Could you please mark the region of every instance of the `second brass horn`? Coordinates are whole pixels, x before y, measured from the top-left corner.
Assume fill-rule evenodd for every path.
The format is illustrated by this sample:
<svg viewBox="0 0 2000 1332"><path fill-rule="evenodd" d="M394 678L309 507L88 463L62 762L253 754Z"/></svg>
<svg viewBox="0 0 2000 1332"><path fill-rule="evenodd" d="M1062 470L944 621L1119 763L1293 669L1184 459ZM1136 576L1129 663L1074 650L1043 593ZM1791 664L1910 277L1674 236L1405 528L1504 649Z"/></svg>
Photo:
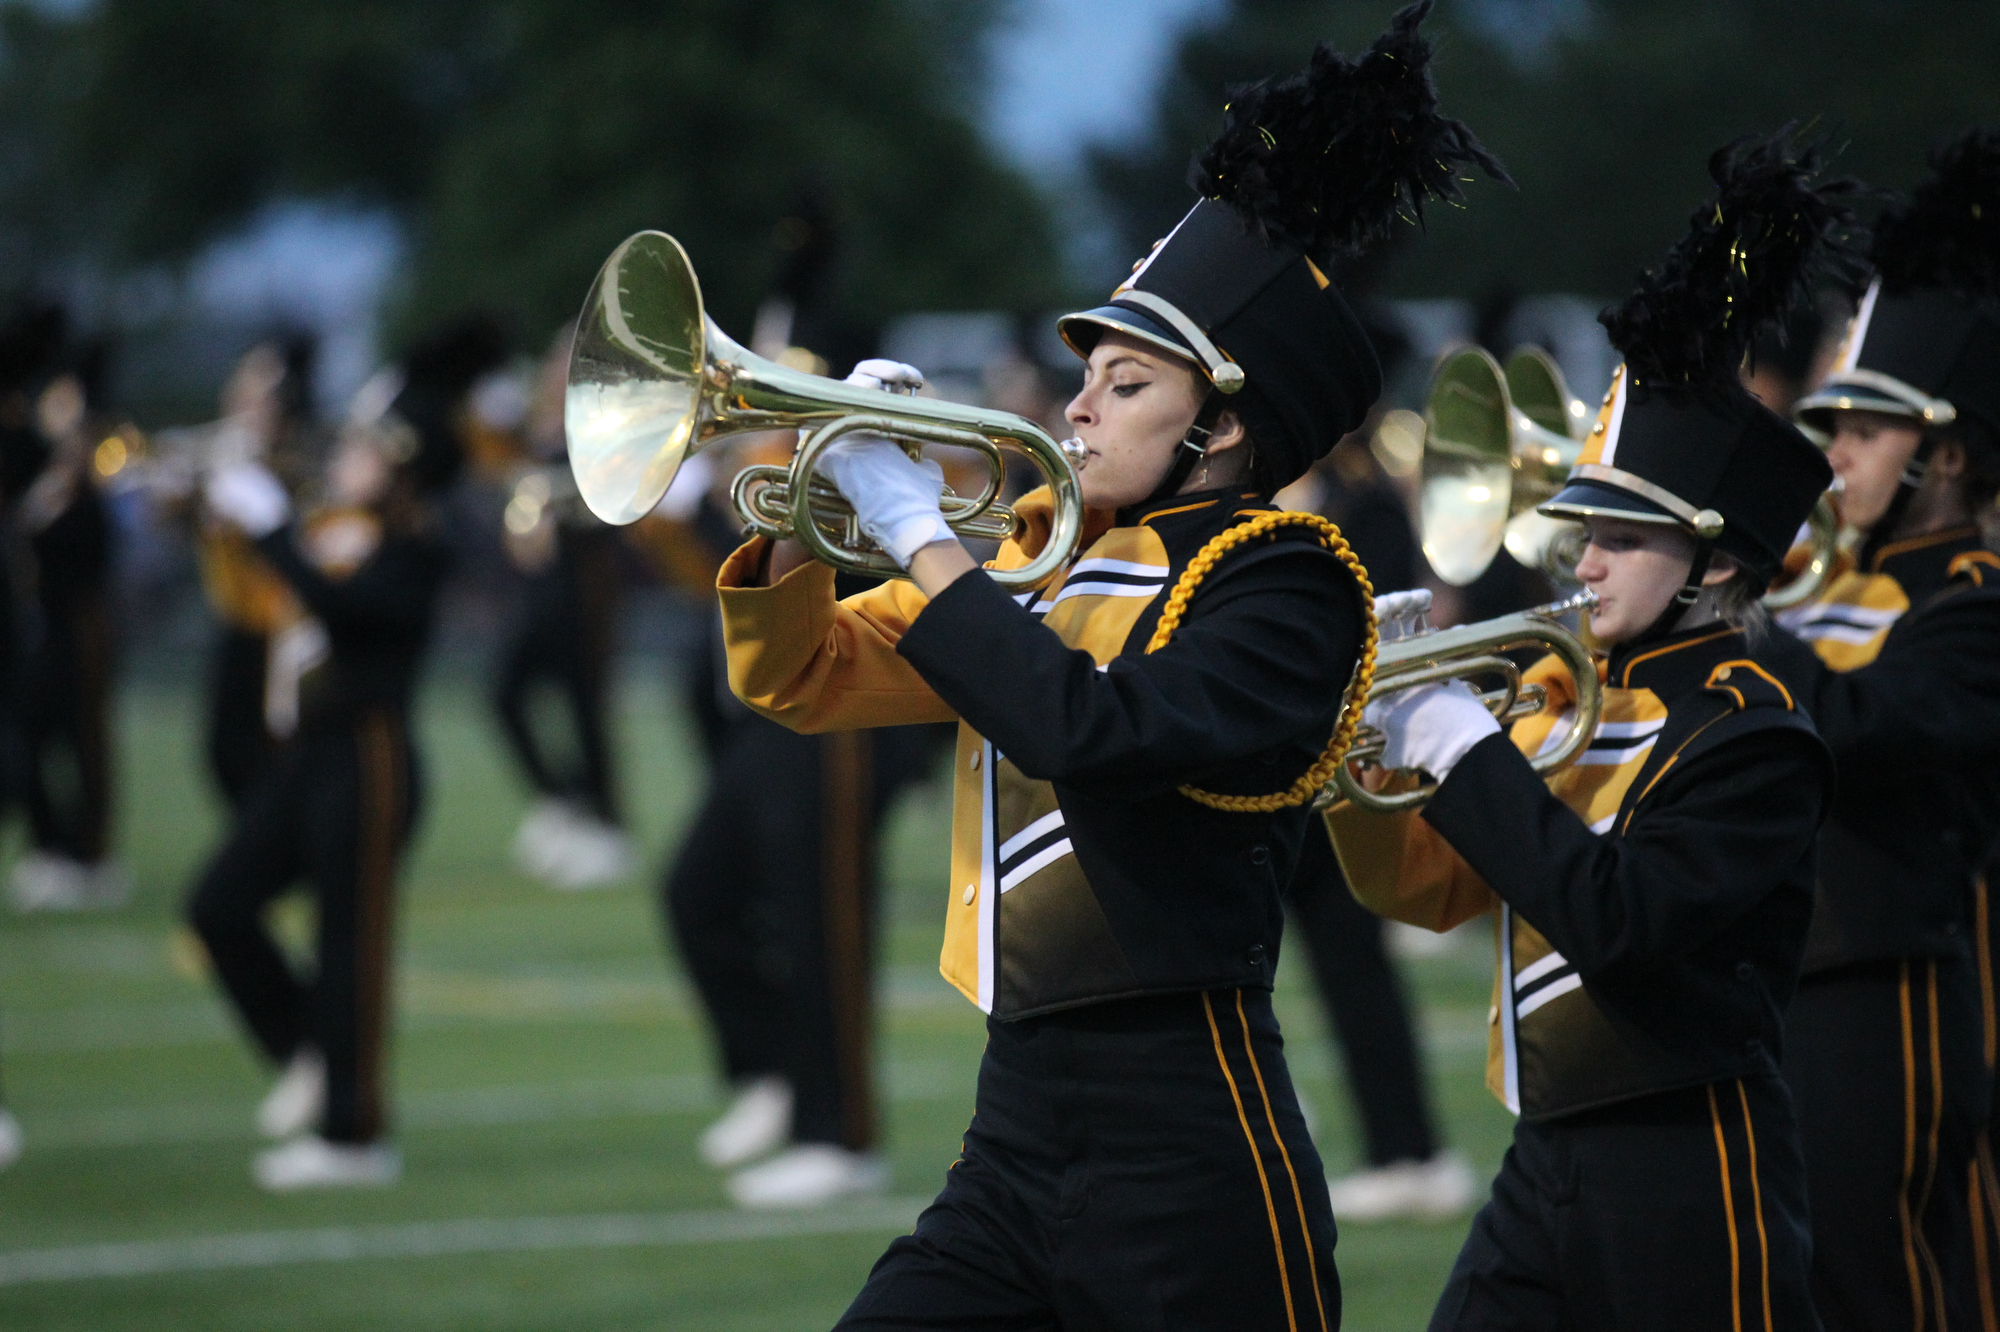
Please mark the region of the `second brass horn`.
<svg viewBox="0 0 2000 1332"><path fill-rule="evenodd" d="M1568 581L1561 536L1576 526L1539 515L1534 507L1559 491L1582 448L1569 431L1577 410L1552 359L1537 348L1522 348L1509 357L1505 370L1485 349L1471 345L1445 355L1438 363L1427 398L1419 527L1424 554L1444 582L1463 587L1483 574L1504 544L1518 562Z"/></svg>
<svg viewBox="0 0 2000 1332"><path fill-rule="evenodd" d="M582 499L596 516L614 525L633 522L656 506L686 458L726 437L754 431L799 430L802 439L789 469L745 469L732 493L739 515L755 532L775 538L796 537L820 562L863 575L901 577L904 571L860 533L853 509L831 484L813 474L813 465L829 444L854 431L887 436L915 456L924 444L954 445L978 451L988 462L990 480L977 496L943 495L946 522L961 535L999 540L1016 532L1017 519L997 498L1004 472L1002 449L1023 453L1040 469L1052 492L1053 522L1047 542L1027 565L991 574L1004 587L1039 585L1070 559L1082 534L1083 508L1076 470L1060 445L1030 421L1007 413L853 386L782 366L736 345L705 314L698 282L684 250L670 235L646 230L623 241L601 268L580 317L570 361L564 414L570 461Z"/></svg>

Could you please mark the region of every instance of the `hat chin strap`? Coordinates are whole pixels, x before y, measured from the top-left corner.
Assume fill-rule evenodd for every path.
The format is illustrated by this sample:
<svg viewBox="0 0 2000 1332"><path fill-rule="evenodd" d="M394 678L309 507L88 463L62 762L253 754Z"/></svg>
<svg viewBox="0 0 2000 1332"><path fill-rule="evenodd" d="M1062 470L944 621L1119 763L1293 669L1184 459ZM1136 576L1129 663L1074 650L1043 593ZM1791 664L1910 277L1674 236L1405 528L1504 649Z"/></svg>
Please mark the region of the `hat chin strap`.
<svg viewBox="0 0 2000 1332"><path fill-rule="evenodd" d="M1698 599L1704 589L1704 580L1714 554L1714 539L1697 536L1693 559L1683 585L1656 619L1637 640L1642 642L1664 637L1672 633Z"/></svg>
<svg viewBox="0 0 2000 1332"><path fill-rule="evenodd" d="M1221 394L1211 389L1183 438L1176 447L1173 462L1159 485L1146 502L1150 504L1177 494L1188 479L1197 463L1206 457L1214 427L1224 408Z"/></svg>

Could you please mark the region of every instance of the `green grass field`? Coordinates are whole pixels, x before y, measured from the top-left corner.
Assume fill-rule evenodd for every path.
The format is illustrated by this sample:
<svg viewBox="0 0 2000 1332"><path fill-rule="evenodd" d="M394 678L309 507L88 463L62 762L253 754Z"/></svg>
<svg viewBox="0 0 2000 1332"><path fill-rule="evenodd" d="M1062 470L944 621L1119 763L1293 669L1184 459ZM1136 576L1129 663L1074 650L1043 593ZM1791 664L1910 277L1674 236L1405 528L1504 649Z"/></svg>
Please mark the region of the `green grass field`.
<svg viewBox="0 0 2000 1332"><path fill-rule="evenodd" d="M695 1161L693 1141L720 1101L689 989L662 943L653 891L657 867L697 797L702 775L683 722L661 683L636 674L622 695L623 779L648 868L630 885L573 896L544 890L511 869L506 848L526 801L471 688L438 682L424 699L430 806L403 881L393 1082L406 1179L394 1190L270 1198L250 1183L251 1113L268 1080L175 931L180 896L218 832L218 813L198 761L196 706L190 689L135 684L122 695L120 845L139 887L128 909L98 916L0 917L0 1038L7 1098L27 1130L27 1155L0 1178L0 1329L165 1329L670 1329L681 1332L824 1328L835 1319L881 1249L937 1187L970 1112L982 1021L935 973L948 809L941 783L920 788L897 809L887 834L880 1068L895 1189L888 1203L778 1219L730 1214L719 1178ZM1423 1001L1435 1090L1451 1139L1489 1175L1504 1148L1510 1121L1480 1086L1490 956L1476 942L1412 965ZM1421 1328L1465 1228L1457 1222L1345 1229L1337 1251L1352 1329ZM1308 977L1289 962L1278 991L1299 1087L1318 1111L1320 1148L1333 1172L1355 1161L1350 1119Z"/></svg>

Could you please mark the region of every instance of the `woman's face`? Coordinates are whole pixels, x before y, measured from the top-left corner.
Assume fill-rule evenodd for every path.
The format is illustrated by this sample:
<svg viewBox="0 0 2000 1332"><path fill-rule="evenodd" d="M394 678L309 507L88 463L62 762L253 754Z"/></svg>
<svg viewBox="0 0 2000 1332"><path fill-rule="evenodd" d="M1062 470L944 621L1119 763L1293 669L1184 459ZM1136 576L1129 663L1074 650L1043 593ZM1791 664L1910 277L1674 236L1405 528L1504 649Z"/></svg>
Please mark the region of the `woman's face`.
<svg viewBox="0 0 2000 1332"><path fill-rule="evenodd" d="M328 478L329 498L336 504L364 507L376 503L388 493L393 468L365 432L349 431L341 438L329 463Z"/></svg>
<svg viewBox="0 0 2000 1332"><path fill-rule="evenodd" d="M1067 407L1066 418L1089 452L1079 470L1083 499L1089 508L1114 509L1141 503L1154 494L1170 468L1174 454L1195 419L1205 395L1206 381L1184 360L1123 334L1105 333L1087 359L1085 385Z"/></svg>
<svg viewBox="0 0 2000 1332"><path fill-rule="evenodd" d="M1662 614L1686 580L1693 563L1695 538L1677 526L1592 516L1585 519L1587 541L1576 567L1577 578L1599 598L1589 626L1599 641L1609 645L1630 641L1646 631Z"/></svg>
<svg viewBox="0 0 2000 1332"><path fill-rule="evenodd" d="M1840 511L1843 522L1863 531L1870 531L1886 514L1894 498L1906 467L1914 459L1922 438L1921 429L1906 418L1883 413L1855 410L1835 414L1834 434L1826 455L1841 485Z"/></svg>

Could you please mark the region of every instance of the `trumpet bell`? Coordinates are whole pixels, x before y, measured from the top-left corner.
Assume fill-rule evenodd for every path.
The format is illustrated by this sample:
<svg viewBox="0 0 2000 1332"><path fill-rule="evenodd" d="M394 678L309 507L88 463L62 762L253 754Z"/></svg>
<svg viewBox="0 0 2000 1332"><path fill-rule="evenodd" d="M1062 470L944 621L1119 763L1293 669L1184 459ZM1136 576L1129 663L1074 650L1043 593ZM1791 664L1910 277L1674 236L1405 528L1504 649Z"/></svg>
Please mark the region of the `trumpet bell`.
<svg viewBox="0 0 2000 1332"><path fill-rule="evenodd" d="M570 462L581 497L593 513L610 524L628 524L651 510L666 493L697 434L707 362L708 328L698 281L683 249L670 235L643 231L621 244L602 267L585 302L572 349L564 416Z"/></svg>
<svg viewBox="0 0 2000 1332"><path fill-rule="evenodd" d="M1583 447L1569 432L1578 415L1555 362L1538 348L1519 348L1504 368L1484 349L1474 346L1449 353L1439 362L1428 397L1419 526L1424 552L1441 580L1460 587L1483 575L1503 545L1519 563L1567 580L1569 537L1576 525L1540 516L1534 508L1559 490Z"/></svg>
<svg viewBox="0 0 2000 1332"><path fill-rule="evenodd" d="M1500 366L1482 347L1467 347L1446 355L1436 370L1426 406L1426 436L1422 464L1419 524L1423 553L1440 579L1457 587L1472 583L1490 564L1501 546L1509 514L1513 464L1507 426L1509 403Z"/></svg>

